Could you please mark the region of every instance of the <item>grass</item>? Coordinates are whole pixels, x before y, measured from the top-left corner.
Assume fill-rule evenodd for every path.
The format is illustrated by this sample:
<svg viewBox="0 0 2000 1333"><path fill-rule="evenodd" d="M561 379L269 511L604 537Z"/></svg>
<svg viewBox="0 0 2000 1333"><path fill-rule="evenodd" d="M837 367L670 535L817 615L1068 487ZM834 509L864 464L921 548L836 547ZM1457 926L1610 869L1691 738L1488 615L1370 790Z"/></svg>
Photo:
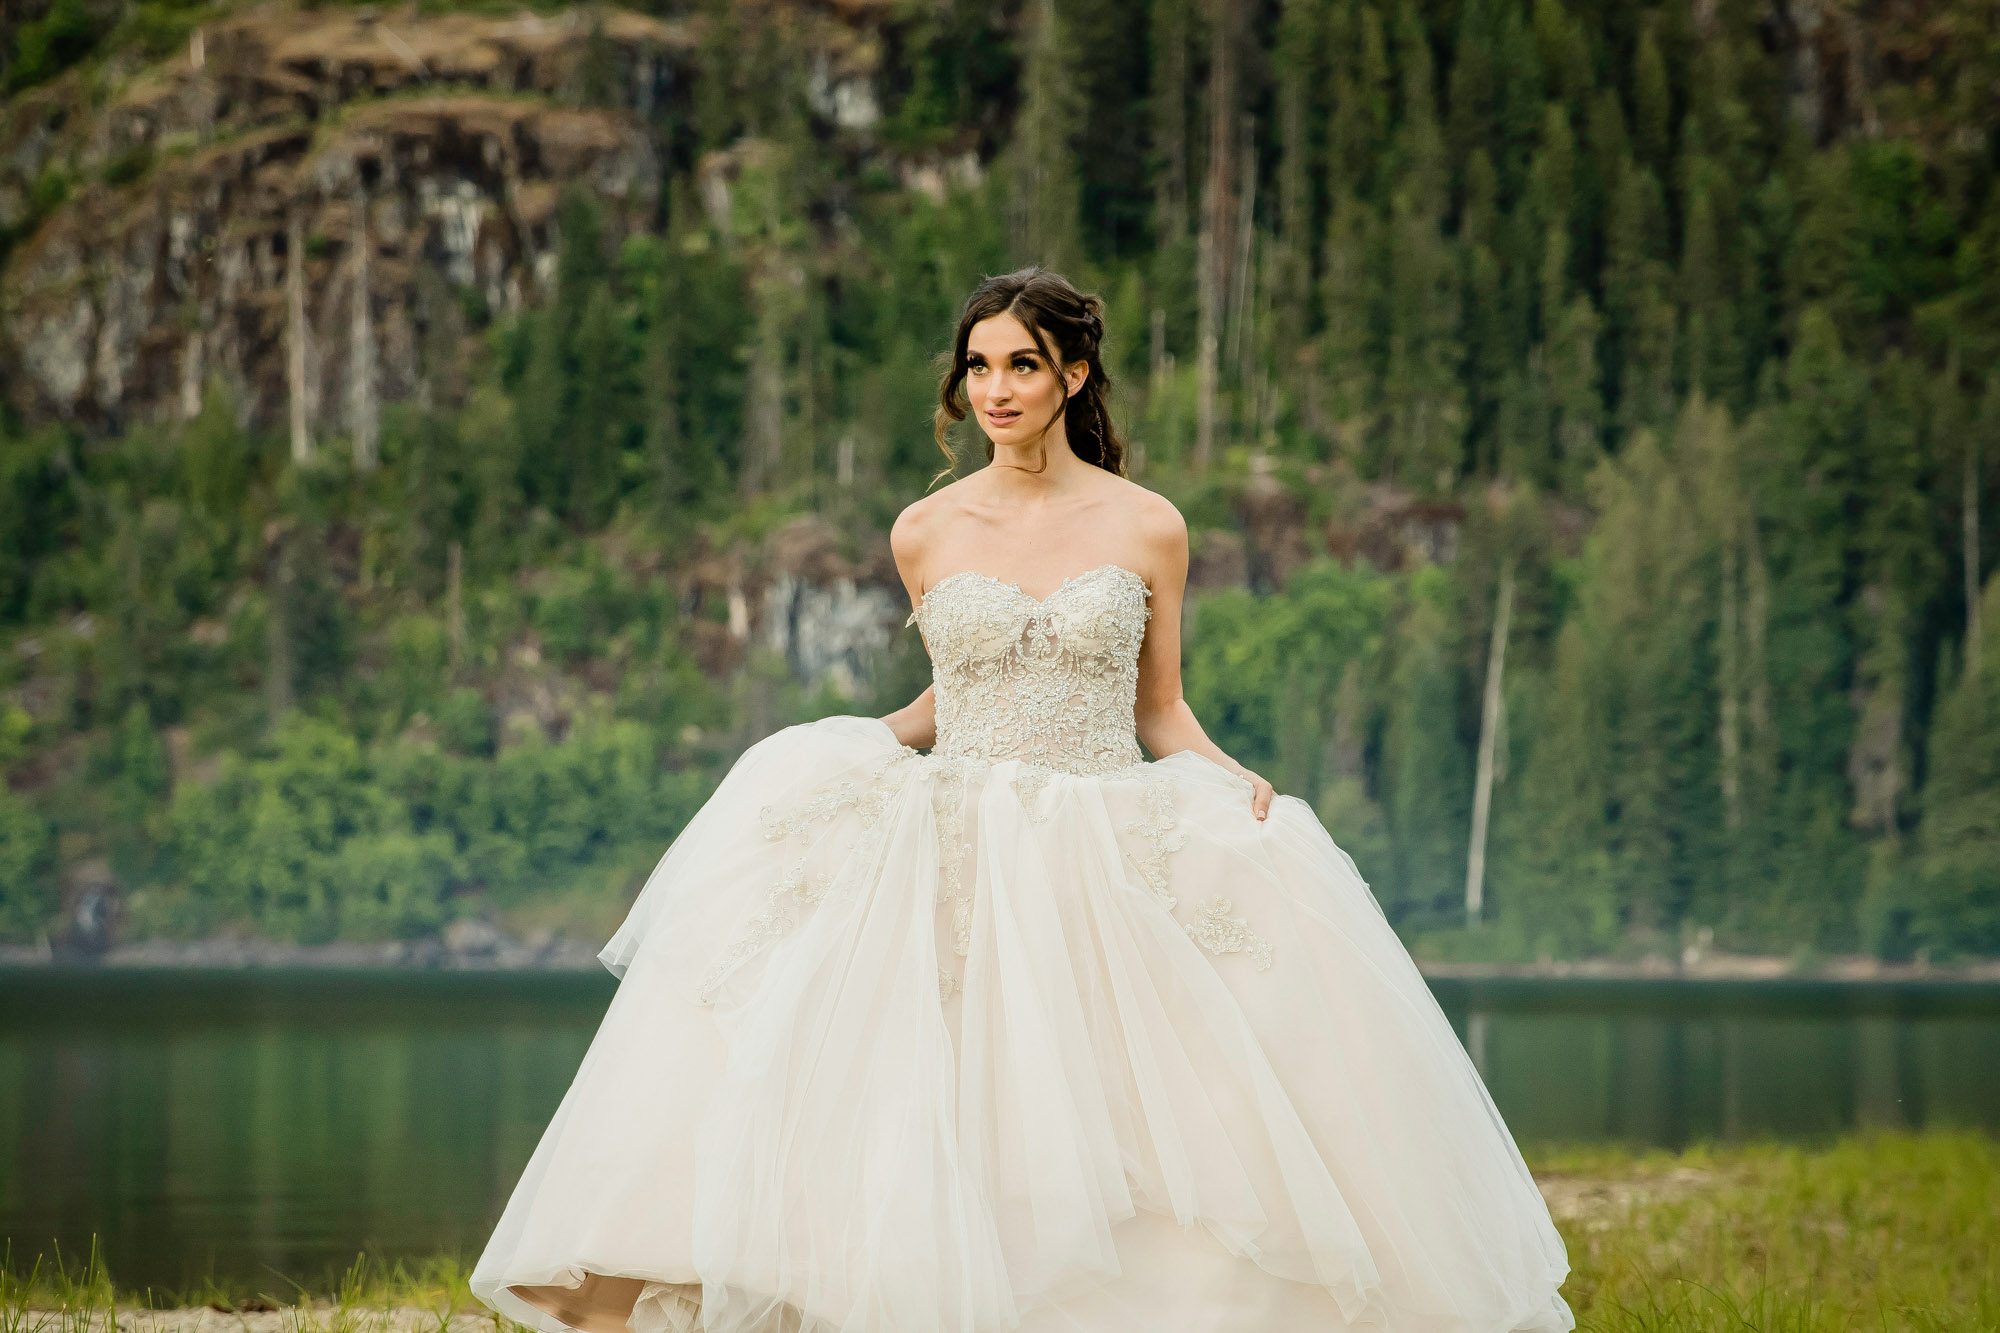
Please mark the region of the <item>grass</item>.
<svg viewBox="0 0 2000 1333"><path fill-rule="evenodd" d="M1862 1133L1816 1147L1763 1144L1693 1147L1681 1152L1624 1153L1604 1148L1547 1151L1529 1156L1569 1248L1573 1273L1564 1289L1582 1327L1618 1333L1680 1333L1684 1330L1768 1330L1797 1333L1873 1330L2000 1330L2000 1140L1976 1132L1936 1130L1919 1133Z"/></svg>
<svg viewBox="0 0 2000 1333"><path fill-rule="evenodd" d="M266 1289L210 1280L182 1290L128 1290L115 1287L96 1251L76 1262L59 1255L36 1257L23 1272L8 1253L0 1264L0 1333L112 1333L112 1329L159 1333L205 1321L210 1328L295 1333L531 1333L525 1327L498 1316L474 1298L469 1287L470 1266L456 1254L414 1262L381 1263L360 1255L344 1272L317 1283L285 1279Z"/></svg>
<svg viewBox="0 0 2000 1333"><path fill-rule="evenodd" d="M1766 1330L1776 1333L1965 1333L2000 1329L2000 1139L1969 1131L1937 1130L1912 1133L1867 1132L1816 1146L1770 1144L1698 1145L1679 1152L1598 1147L1537 1149L1527 1154L1568 1245L1573 1270L1564 1290L1583 1330L1623 1333ZM343 1274L260 1293L210 1284L179 1293L117 1289L94 1253L80 1262L38 1258L23 1272L10 1254L0 1266L0 1333L106 1333L115 1309L124 1331L155 1333L191 1324L212 1308L236 1312L207 1328L295 1333L511 1333L520 1327L494 1317L468 1291L469 1267L457 1256L385 1265L361 1258Z"/></svg>

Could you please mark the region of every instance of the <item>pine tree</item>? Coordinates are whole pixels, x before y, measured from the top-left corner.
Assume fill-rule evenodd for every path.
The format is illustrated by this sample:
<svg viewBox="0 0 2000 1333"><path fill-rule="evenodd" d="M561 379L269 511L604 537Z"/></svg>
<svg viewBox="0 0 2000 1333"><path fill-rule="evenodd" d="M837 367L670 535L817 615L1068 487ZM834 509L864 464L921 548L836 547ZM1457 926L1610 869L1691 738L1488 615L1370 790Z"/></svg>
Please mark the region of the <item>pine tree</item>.
<svg viewBox="0 0 2000 1333"><path fill-rule="evenodd" d="M1937 952L2000 952L2000 668L2000 574L1988 579L1980 602L1984 642L1979 645L1980 670L1963 669L1942 693L1934 719L1929 778L1923 795L1919 887L1911 930L1916 940Z"/></svg>
<svg viewBox="0 0 2000 1333"><path fill-rule="evenodd" d="M577 324L572 392L574 407L564 427L567 444L566 511L579 526L596 527L608 518L621 488L627 451L635 441L639 399L631 365L631 344L622 314L607 283L599 283L590 294Z"/></svg>
<svg viewBox="0 0 2000 1333"><path fill-rule="evenodd" d="M1443 568L1427 565L1412 577L1397 633L1383 760L1384 806L1393 846L1394 871L1383 905L1393 920L1430 923L1458 921L1471 782L1470 764L1458 734L1458 627L1462 622L1453 581Z"/></svg>
<svg viewBox="0 0 2000 1333"><path fill-rule="evenodd" d="M1415 7L1406 0L1398 14L1397 47L1401 75L1403 120L1397 138L1399 173L1392 187L1389 223L1389 285L1383 399L1387 433L1383 470L1420 489L1449 491L1461 470L1466 416L1461 378L1459 265L1442 227L1446 199L1446 164L1437 115L1428 40Z"/></svg>
<svg viewBox="0 0 2000 1333"><path fill-rule="evenodd" d="M1078 229L1080 193L1074 139L1081 110L1076 91L1076 72L1070 65L1071 40L1056 0L1034 0L1028 11L1021 103L1004 169L1009 185L1009 235L1016 264L1039 264L1072 274L1079 272L1082 250Z"/></svg>
<svg viewBox="0 0 2000 1333"><path fill-rule="evenodd" d="M1672 413L1677 316L1668 294L1671 271L1665 260L1665 201L1657 181L1647 169L1627 158L1618 170L1606 220L1605 261L1602 282L1607 349L1605 357L1606 376L1614 385L1617 416L1621 432L1628 434L1642 427L1664 427Z"/></svg>

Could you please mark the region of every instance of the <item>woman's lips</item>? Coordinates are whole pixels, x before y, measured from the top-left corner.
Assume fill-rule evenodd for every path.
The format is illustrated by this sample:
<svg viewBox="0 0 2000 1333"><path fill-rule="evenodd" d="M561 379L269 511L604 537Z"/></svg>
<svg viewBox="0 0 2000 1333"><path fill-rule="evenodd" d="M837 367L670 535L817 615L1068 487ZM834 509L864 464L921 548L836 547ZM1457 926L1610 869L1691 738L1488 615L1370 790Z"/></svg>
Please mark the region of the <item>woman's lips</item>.
<svg viewBox="0 0 2000 1333"><path fill-rule="evenodd" d="M986 414L993 423L1002 425L1009 424L1018 418L1021 414L1017 411L1000 412L996 411L988 411Z"/></svg>

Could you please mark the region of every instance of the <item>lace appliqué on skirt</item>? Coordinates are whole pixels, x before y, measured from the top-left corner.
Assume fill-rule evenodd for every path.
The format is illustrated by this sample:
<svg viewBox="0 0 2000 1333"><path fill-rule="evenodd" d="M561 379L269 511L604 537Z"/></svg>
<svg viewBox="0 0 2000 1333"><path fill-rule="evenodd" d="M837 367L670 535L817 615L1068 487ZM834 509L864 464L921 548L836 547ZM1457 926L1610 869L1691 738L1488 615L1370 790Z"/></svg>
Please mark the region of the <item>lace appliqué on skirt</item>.
<svg viewBox="0 0 2000 1333"><path fill-rule="evenodd" d="M864 841L871 847L879 837L880 818L896 785L886 780L894 767L921 757L917 750L903 745L888 754L871 769L865 779L844 778L819 788L810 798L786 812L768 804L759 811L759 825L766 841L779 842L803 833L815 822L829 820L842 809L853 807L862 825ZM818 904L830 887L829 881L809 875L802 855L766 892L764 908L749 920L745 933L732 942L696 990L698 1002L712 1005L723 982L738 966L788 934L796 926L798 909Z"/></svg>
<svg viewBox="0 0 2000 1333"><path fill-rule="evenodd" d="M963 835L965 771L970 763L984 762L933 756L923 761L938 779L933 789L933 809L936 822L939 876L937 903L951 906L953 951L960 957L968 955L971 939L972 899L963 882L963 861L970 848Z"/></svg>
<svg viewBox="0 0 2000 1333"><path fill-rule="evenodd" d="M1215 954L1243 952L1249 954L1257 971L1269 970L1272 960L1272 947L1254 932L1243 919L1229 916L1233 906L1228 897L1214 896L1200 903L1198 918L1185 926L1189 935L1202 947Z"/></svg>
<svg viewBox="0 0 2000 1333"><path fill-rule="evenodd" d="M874 766L865 779L843 778L820 789L787 812L767 805L760 813L760 827L769 841L791 838L851 807L862 825L863 839L853 850L864 854L880 836L880 817L899 782L889 780L893 768L914 761L913 777L933 777L932 806L936 827L939 908L949 908L951 951L963 959L971 949L973 896L964 879L964 859L971 849L964 836L964 797L967 774L990 769L990 761L974 756L927 755L903 746ZM831 883L808 873L803 855L767 890L764 905L703 980L696 994L702 1004L712 1004L724 980L741 964L791 933L802 910L819 904ZM1136 764L1105 777L1141 779L1142 814L1125 827L1140 836L1144 849L1132 861L1153 899L1172 916L1179 906L1168 858L1186 845L1187 835L1177 824L1171 779L1144 776L1144 766ZM1217 894L1199 903L1194 920L1180 923L1190 939L1212 954L1246 953L1257 971L1270 969L1273 947L1234 911L1231 899ZM1045 823L1050 814L1040 809L1042 794L1055 772L1025 763L1019 767L1013 784L1030 822ZM939 1001L947 1002L961 987L950 968L939 967Z"/></svg>
<svg viewBox="0 0 2000 1333"><path fill-rule="evenodd" d="M1179 903L1172 889L1167 857L1186 845L1187 835L1178 827L1171 780L1153 777L1145 781L1142 816L1125 827L1144 838L1148 852L1134 861L1154 898L1171 914ZM1185 931L1196 943L1213 954L1247 952L1257 971L1268 970L1272 962L1272 946L1258 935L1244 919L1230 916L1234 906L1227 897L1215 896L1200 903L1196 920L1182 923Z"/></svg>

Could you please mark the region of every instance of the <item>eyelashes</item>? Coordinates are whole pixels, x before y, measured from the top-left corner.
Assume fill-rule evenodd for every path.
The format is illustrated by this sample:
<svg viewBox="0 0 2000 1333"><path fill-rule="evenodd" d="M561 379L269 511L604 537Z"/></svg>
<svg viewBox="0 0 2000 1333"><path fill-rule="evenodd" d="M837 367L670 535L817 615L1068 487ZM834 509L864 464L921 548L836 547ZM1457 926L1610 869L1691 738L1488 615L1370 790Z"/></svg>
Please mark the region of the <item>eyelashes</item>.
<svg viewBox="0 0 2000 1333"><path fill-rule="evenodd" d="M1039 368L1038 362L1030 358L1017 358L1012 364L1014 369L1023 373L1029 373ZM968 359L967 366L968 371L987 369L987 364L983 358L975 356Z"/></svg>

